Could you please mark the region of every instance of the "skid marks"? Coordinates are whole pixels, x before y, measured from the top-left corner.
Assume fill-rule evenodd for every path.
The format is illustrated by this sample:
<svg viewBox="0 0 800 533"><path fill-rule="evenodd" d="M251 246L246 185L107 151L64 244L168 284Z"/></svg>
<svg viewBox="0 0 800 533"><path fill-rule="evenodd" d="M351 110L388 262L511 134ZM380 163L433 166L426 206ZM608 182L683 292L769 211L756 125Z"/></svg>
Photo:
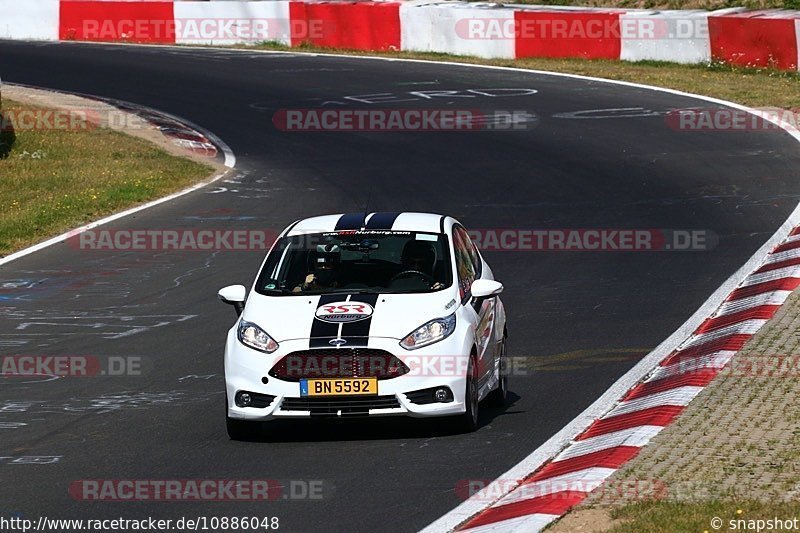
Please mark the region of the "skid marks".
<svg viewBox="0 0 800 533"><path fill-rule="evenodd" d="M276 186L274 179L268 176L262 176L258 177L250 176L248 172L240 172L229 178L222 180L216 187L208 187L204 190L206 194L235 194L238 198L245 199L265 199L274 198L283 188Z"/></svg>
<svg viewBox="0 0 800 533"><path fill-rule="evenodd" d="M110 340L125 338L155 329L187 321L198 316L193 314L117 314L113 308L94 311L69 311L46 309L23 310L9 307L0 308L0 320L10 325L0 335L0 347L18 347L30 343L39 346L46 346L72 336L94 336Z"/></svg>

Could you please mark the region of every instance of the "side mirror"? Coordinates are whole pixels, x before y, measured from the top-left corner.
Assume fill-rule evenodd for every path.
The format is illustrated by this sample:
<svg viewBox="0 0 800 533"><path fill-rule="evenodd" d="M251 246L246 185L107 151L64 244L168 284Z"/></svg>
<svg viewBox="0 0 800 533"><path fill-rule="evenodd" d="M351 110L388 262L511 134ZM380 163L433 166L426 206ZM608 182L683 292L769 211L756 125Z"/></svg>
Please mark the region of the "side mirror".
<svg viewBox="0 0 800 533"><path fill-rule="evenodd" d="M496 281L492 280L476 279L471 286L471 293L473 298L484 298L494 296L500 294L504 288L502 284Z"/></svg>
<svg viewBox="0 0 800 533"><path fill-rule="evenodd" d="M223 288L218 291L218 296L221 301L229 305L233 305L238 315L242 313L244 308L244 304L246 297L246 287L242 285L232 285Z"/></svg>

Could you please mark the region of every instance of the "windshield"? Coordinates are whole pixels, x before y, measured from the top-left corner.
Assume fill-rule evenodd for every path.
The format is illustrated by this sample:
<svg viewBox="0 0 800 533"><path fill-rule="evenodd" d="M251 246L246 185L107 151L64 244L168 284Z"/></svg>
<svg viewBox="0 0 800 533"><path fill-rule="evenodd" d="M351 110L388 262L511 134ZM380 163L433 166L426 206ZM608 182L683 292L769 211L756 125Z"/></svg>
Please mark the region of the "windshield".
<svg viewBox="0 0 800 533"><path fill-rule="evenodd" d="M452 282L450 257L447 237L443 234L401 231L347 231L309 234L281 238L272 249L256 283L256 292L266 295L291 295L359 292L392 293L417 293L441 290L450 286Z"/></svg>

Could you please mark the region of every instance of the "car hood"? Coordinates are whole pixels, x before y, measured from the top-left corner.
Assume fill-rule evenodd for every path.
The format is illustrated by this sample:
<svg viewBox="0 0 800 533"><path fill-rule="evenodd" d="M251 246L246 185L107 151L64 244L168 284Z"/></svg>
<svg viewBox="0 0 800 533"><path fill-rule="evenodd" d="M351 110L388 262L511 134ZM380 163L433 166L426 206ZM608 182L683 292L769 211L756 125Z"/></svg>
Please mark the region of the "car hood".
<svg viewBox="0 0 800 533"><path fill-rule="evenodd" d="M257 324L278 342L300 339L331 337L386 337L400 340L427 321L451 315L457 307L454 290L448 289L431 293L413 294L349 294L301 296L266 296L251 292L241 319ZM347 301L349 303L367 303L365 307L358 310L367 314L372 307L372 313L365 317L357 316L358 321L338 323L317 319L318 309L320 315L325 316L325 312L319 308Z"/></svg>

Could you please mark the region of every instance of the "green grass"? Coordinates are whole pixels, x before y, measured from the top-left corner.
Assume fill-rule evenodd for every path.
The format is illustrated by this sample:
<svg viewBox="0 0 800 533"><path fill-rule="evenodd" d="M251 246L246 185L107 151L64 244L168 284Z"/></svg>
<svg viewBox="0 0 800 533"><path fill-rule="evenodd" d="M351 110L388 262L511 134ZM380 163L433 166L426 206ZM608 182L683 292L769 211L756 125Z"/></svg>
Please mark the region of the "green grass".
<svg viewBox="0 0 800 533"><path fill-rule="evenodd" d="M298 47L290 47L270 42L258 44L256 48L268 50L324 52L348 55L363 55L503 66L574 74L660 86L724 99L750 106L793 108L800 106L800 76L797 72L781 71L766 68L758 69L741 68L719 63L704 65L681 65L673 63L652 61L632 62L605 60L531 58L514 60L486 59L435 53L397 52L368 52L317 47L305 44Z"/></svg>
<svg viewBox="0 0 800 533"><path fill-rule="evenodd" d="M652 9L703 9L712 10L735 7L743 7L751 9L800 9L800 0L514 0L513 3L558 6L593 7L604 7L633 9L637 8ZM467 0L471 1L483 1L481 0Z"/></svg>
<svg viewBox="0 0 800 533"><path fill-rule="evenodd" d="M661 501L648 501L631 504L612 510L610 514L615 524L609 531L616 533L637 533L645 531L657 532L662 531L694 533L715 530L710 521L715 517L722 519L724 525L718 530L729 531L730 520L766 520L776 518L785 519L800 518L800 502L796 501L779 502L735 501L708 501L692 503ZM779 531L778 527L766 528L762 526L762 531ZM739 523L736 530L745 530Z"/></svg>
<svg viewBox="0 0 800 533"><path fill-rule="evenodd" d="M176 191L200 180L213 172L211 167L180 157L171 155L149 142L107 129L96 129L87 131L68 131L60 130L3 132L0 136L0 255L4 255L81 224ZM4 99L2 111L7 113L36 108Z"/></svg>

